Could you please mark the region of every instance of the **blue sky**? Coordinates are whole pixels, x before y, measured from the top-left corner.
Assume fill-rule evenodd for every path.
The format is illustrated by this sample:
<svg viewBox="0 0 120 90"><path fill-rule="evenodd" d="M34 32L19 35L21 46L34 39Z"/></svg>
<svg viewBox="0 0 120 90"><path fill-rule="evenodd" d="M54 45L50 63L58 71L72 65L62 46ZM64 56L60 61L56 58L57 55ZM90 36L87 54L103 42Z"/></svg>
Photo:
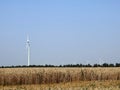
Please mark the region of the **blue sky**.
<svg viewBox="0 0 120 90"><path fill-rule="evenodd" d="M26 42L27 34L29 34L31 43L31 64L53 64L57 65L62 64L72 64L81 63L85 64L90 63L90 64L107 62L108 63L120 63L120 0L0 0L0 65L27 65L27 57Z"/></svg>

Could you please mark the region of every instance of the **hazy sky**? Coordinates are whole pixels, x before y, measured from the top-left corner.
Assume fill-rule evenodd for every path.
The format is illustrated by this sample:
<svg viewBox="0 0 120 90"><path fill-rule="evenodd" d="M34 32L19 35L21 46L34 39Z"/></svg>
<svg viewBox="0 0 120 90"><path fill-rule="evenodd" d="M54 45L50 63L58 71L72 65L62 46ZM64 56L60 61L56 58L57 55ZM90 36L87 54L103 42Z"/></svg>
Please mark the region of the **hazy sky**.
<svg viewBox="0 0 120 90"><path fill-rule="evenodd" d="M120 0L0 0L0 65L27 65L27 57L26 42L27 34L29 34L31 42L31 64L53 64L57 65L62 64L71 64L82 63L84 64L89 63L93 64L94 63L102 63L106 62L111 63L116 63L116 62L120 63Z"/></svg>

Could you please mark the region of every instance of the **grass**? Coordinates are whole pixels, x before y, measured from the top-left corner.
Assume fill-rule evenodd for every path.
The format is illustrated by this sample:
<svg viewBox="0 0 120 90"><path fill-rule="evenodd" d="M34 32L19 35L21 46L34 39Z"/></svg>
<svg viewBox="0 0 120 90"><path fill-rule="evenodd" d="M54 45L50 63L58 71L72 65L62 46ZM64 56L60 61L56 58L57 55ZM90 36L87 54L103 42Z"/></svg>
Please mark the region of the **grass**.
<svg viewBox="0 0 120 90"><path fill-rule="evenodd" d="M119 66L118 68L113 67L115 68L0 68L0 90L120 90L120 70Z"/></svg>
<svg viewBox="0 0 120 90"><path fill-rule="evenodd" d="M4 69L0 69L0 85L24 85L41 84L47 84L62 83L71 82L88 81L95 81L112 80L120 80L120 68L2 68Z"/></svg>
<svg viewBox="0 0 120 90"><path fill-rule="evenodd" d="M120 90L119 84L120 86L120 81L81 81L79 82L72 82L66 83L52 84L48 84L34 85L20 85L6 86L0 86L0 90Z"/></svg>

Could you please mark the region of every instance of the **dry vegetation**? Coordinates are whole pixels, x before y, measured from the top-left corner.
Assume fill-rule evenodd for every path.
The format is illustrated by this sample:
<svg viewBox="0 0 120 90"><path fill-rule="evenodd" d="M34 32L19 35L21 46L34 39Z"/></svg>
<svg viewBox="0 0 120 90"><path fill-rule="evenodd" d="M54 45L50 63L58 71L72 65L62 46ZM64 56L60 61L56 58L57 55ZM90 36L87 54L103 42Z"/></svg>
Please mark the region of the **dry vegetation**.
<svg viewBox="0 0 120 90"><path fill-rule="evenodd" d="M5 86L0 86L0 90L120 90L120 81L83 81L79 82L74 82L70 83L72 82L66 83L53 84L49 84L35 85L19 85Z"/></svg>
<svg viewBox="0 0 120 90"><path fill-rule="evenodd" d="M107 80L112 81L120 81L120 68L1 68L0 71L0 85L31 85L40 84L38 85L44 84L48 84L61 83L72 82L89 81L103 81Z"/></svg>

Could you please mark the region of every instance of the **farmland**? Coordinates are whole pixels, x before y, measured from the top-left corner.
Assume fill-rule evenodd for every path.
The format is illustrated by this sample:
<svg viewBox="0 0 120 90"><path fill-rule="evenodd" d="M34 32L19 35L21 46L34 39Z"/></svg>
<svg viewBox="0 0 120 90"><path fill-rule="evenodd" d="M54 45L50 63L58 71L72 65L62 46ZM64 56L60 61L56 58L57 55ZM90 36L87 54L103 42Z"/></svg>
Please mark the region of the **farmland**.
<svg viewBox="0 0 120 90"><path fill-rule="evenodd" d="M120 70L119 66L118 68L103 68L97 67L99 68L1 68L0 71L0 89L3 90L10 90L8 89L12 88L12 90L49 90L86 90L93 90L93 88L96 90L120 90Z"/></svg>
<svg viewBox="0 0 120 90"><path fill-rule="evenodd" d="M65 83L53 84L49 84L35 85L20 85L6 86L2 86L1 85L0 90L120 90L120 81L83 81L79 82Z"/></svg>

